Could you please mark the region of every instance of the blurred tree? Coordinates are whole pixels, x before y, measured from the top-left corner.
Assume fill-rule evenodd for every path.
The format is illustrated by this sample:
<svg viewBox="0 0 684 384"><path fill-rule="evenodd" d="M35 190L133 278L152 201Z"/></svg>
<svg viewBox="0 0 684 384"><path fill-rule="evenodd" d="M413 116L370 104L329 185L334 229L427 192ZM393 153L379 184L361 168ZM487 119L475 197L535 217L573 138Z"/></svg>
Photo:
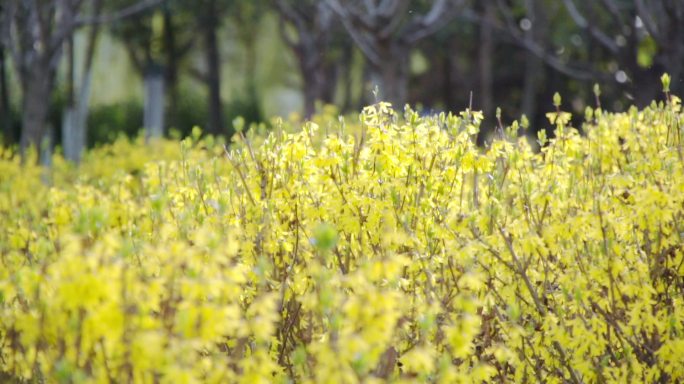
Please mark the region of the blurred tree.
<svg viewBox="0 0 684 384"><path fill-rule="evenodd" d="M381 98L391 102L400 109L407 100L408 91L410 51L417 42L434 33L455 17L458 9L466 1L462 0L436 0L428 6L422 1L400 0L386 0L382 1L366 0L341 1L337 0L325 0L339 17L347 31L368 61L371 81L378 85Z"/></svg>
<svg viewBox="0 0 684 384"><path fill-rule="evenodd" d="M625 98L641 106L658 97L660 86L658 79L663 72L671 73L676 92L682 89L682 63L684 59L684 2L669 0L656 0L647 2L642 0L604 0L592 2L539 0L517 0L510 2L497 1L496 17L486 16L482 11L468 10L466 17L496 30L503 37L521 47L551 68L555 74L562 74L568 80L576 80L590 85L596 82L602 83L611 99ZM524 110L530 114L534 109L531 94L540 82L538 63L528 54L525 79Z"/></svg>
<svg viewBox="0 0 684 384"><path fill-rule="evenodd" d="M224 126L225 116L221 92L222 76L221 42L217 36L226 21L231 21L238 41L243 46L245 54L242 58L245 69L244 91L231 104L234 113L249 115L248 120L260 120L259 103L256 87L256 39L258 35L259 23L266 7L265 0L243 1L215 0L198 0L193 7L197 24L203 40L202 46L205 66L203 70L193 67L190 71L207 87L208 95L208 121L207 132L216 135L231 135L233 128Z"/></svg>
<svg viewBox="0 0 684 384"><path fill-rule="evenodd" d="M3 2L0 40L2 39L4 47L9 47L12 54L22 91L21 101L22 125L20 147L23 156L30 147L38 149L46 135L46 122L49 106L49 102L55 83L55 74L62 55L64 46L71 38L75 30L84 25L109 22L130 16L160 2L160 0L141 0L129 7L105 16L84 16L85 2L80 0L27 1L14 0L7 0Z"/></svg>
<svg viewBox="0 0 684 384"><path fill-rule="evenodd" d="M159 2L159 6L130 18L112 24L111 31L124 44L134 67L143 79L145 95L144 99L145 109L143 123L148 132L147 136L157 136L162 135L167 124L175 125L178 100L178 71L179 63L190 51L194 43L195 35L192 31L195 24L193 16L194 12L186 0L165 0ZM111 7L131 6L135 0L112 0L107 3Z"/></svg>
<svg viewBox="0 0 684 384"><path fill-rule="evenodd" d="M217 34L222 23L223 13L227 4L224 0L200 0L197 15L198 25L203 37L203 47L205 55L206 73L203 78L208 90L209 111L208 125L207 129L209 133L216 135L225 133L223 123L223 107L221 95L221 66L220 49Z"/></svg>
<svg viewBox="0 0 684 384"><path fill-rule="evenodd" d="M479 30L475 23L463 23L451 22L431 36L421 41L416 47L425 59L426 67L416 73L410 84L410 100L416 100L430 110L457 110L468 105L470 92L477 88L478 76L472 76L478 72L477 60L470 60L478 55L478 36Z"/></svg>
<svg viewBox="0 0 684 384"><path fill-rule="evenodd" d="M539 93L540 86L543 82L545 72L540 58L531 52L527 51L525 55L522 96L520 109L522 114L526 115L529 118L535 119L537 114L537 100ZM539 2L534 0L524 0L525 17L521 18L519 25L523 32L523 38L528 41L528 44L534 45L538 44L543 51L546 50L543 36L547 30L545 13L543 8L539 6Z"/></svg>
<svg viewBox="0 0 684 384"><path fill-rule="evenodd" d="M191 24L188 17L181 12L176 12L168 1L162 5L161 11L163 16L163 44L166 62L165 71L165 83L167 86L167 106L166 117L167 125L174 127L178 125L179 93L179 70L180 65L179 61L186 56L193 44L195 39L194 34L183 33ZM179 31L182 36L178 37Z"/></svg>
<svg viewBox="0 0 684 384"><path fill-rule="evenodd" d="M343 48L331 46L337 23L332 9L327 3L315 0L306 1L298 0L274 0L274 5L280 16L280 26L281 36L294 53L298 63L303 82L304 103L305 116L309 117L315 113L315 101L333 102L336 78L335 73L335 63L332 59L331 50Z"/></svg>
<svg viewBox="0 0 684 384"><path fill-rule="evenodd" d="M167 99L167 115L172 126L178 122L178 117L173 115L179 111L177 84L182 73L189 74L204 85L207 90L208 114L206 132L216 135L229 134L229 129L225 126L224 105L221 89L222 79L221 40L218 35L227 20L231 20L236 27L236 36L245 49L244 61L246 70L245 90L238 104L242 110L251 105L258 105L255 82L256 54L255 40L258 35L258 24L266 4L262 1L201 0L193 2L178 0L166 0L161 8L160 17L150 14L140 18L128 20L116 26L114 32L126 46L134 66L143 75L152 67L165 73ZM199 48L203 59L199 67L190 60L190 53ZM132 0L117 0L127 2Z"/></svg>
<svg viewBox="0 0 684 384"><path fill-rule="evenodd" d="M232 30L245 53L244 60L245 75L244 90L244 95L233 97L232 109L231 113L241 112L248 121L253 122L262 120L262 115L259 97L257 90L257 73L256 73L258 53L257 48L258 46L257 41L263 16L270 10L268 0L253 0L251 1L233 1L228 3L226 11L229 21L231 21Z"/></svg>
<svg viewBox="0 0 684 384"><path fill-rule="evenodd" d="M87 122L89 107L92 71L98 36L100 29L100 23L92 23L87 38L85 55L82 74L77 81L75 72L76 62L74 44L74 37L70 36L65 43L67 59L67 99L66 108L63 114L62 127L62 142L65 158L78 163L87 144ZM94 17L99 17L102 9L102 0L91 0L90 4ZM78 83L78 92L75 90Z"/></svg>
<svg viewBox="0 0 684 384"><path fill-rule="evenodd" d="M13 144L15 140L11 119L11 111L8 80L7 69L8 65L7 60L8 57L6 53L7 49L4 39L0 38L0 131L2 134L2 141L4 145L9 145ZM3 28L4 12L6 7L0 2L0 37L4 33Z"/></svg>
<svg viewBox="0 0 684 384"><path fill-rule="evenodd" d="M658 96L661 90L659 78L665 71L673 77L676 92L681 90L682 66L684 59L684 2L672 0L656 0L650 1L636 0L628 1L606 0L599 2L576 2L572 0L563 0L567 13L579 29L585 31L595 44L600 45L602 49L602 60L608 62L608 70L619 84L628 92L628 97L643 106Z"/></svg>
<svg viewBox="0 0 684 384"><path fill-rule="evenodd" d="M190 104L178 88L182 78L190 74L201 81L209 96L193 100L202 114L191 114L207 120L207 132L230 135L230 118L249 113L251 122L260 117L260 96L256 87L261 45L258 38L265 25L261 19L271 11L278 15L282 39L293 50L301 77L307 117L314 112L316 99L350 106L353 83L356 88L362 64L371 82L379 86L380 96L400 108L405 101L421 102L427 110L464 107L472 90L475 106L491 116L494 108L499 105L510 118L524 112L537 127L543 127L552 92L571 93L570 107L577 112L594 99L590 93L594 82L602 83L602 101L611 108L621 108L632 102L640 106L660 96L659 76L664 72L672 74L672 92L684 91L684 0L602 0L590 2L575 0L484 0L476 3L465 0L196 0L0 0L0 127L6 144L14 141L10 118L10 96L20 98L22 154L28 146L38 147L45 136L47 105L51 99L58 63L66 63L65 104L62 141L67 157L77 160L85 139L91 71L99 26L106 23L125 46L135 67L144 78L163 78L162 87L149 87L148 110L155 110L171 127L188 120L178 112ZM222 95L222 51L238 40L244 87L231 98ZM85 56L74 55L73 32L84 26L93 26L86 33ZM15 91L8 86L15 76L21 88ZM224 97L234 103L224 109Z"/></svg>
<svg viewBox="0 0 684 384"><path fill-rule="evenodd" d="M45 135L45 122L47 117L49 98L54 86L56 69L61 57L63 44L71 35L78 23L76 18L80 7L80 2L61 1L41 2L28 2L16 0L8 0L3 3L3 45L10 48L18 74L22 92L22 128L20 146L22 156L30 146L38 149Z"/></svg>
<svg viewBox="0 0 684 384"><path fill-rule="evenodd" d="M479 108L485 113L485 116L490 116L494 109L493 91L494 83L493 74L494 58L495 38L493 29L490 20L494 17L495 7L493 0L482 0L478 3L485 21L480 25L478 50L479 86L479 93L478 98L480 102Z"/></svg>

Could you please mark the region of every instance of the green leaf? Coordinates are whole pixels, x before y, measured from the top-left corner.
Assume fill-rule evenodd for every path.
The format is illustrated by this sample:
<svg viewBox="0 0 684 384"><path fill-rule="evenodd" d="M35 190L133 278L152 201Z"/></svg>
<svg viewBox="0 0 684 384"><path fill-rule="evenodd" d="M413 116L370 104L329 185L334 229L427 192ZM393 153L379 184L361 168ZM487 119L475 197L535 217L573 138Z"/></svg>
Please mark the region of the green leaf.
<svg viewBox="0 0 684 384"><path fill-rule="evenodd" d="M663 87L663 92L670 92L670 89L671 79L669 75L670 74L665 73L661 76L661 80Z"/></svg>
<svg viewBox="0 0 684 384"><path fill-rule="evenodd" d="M650 36L647 36L639 42L637 49L637 63L640 67L645 68L652 66L654 58L657 52L658 47L654 39Z"/></svg>
<svg viewBox="0 0 684 384"><path fill-rule="evenodd" d="M338 235L337 231L334 227L327 223L323 223L318 225L314 231L314 236L311 241L313 245L322 251L329 251L333 249L336 245L338 240Z"/></svg>
<svg viewBox="0 0 684 384"><path fill-rule="evenodd" d="M235 118L232 123L236 133L237 131L238 133L243 131L245 125L245 121L243 117L241 116L239 116Z"/></svg>

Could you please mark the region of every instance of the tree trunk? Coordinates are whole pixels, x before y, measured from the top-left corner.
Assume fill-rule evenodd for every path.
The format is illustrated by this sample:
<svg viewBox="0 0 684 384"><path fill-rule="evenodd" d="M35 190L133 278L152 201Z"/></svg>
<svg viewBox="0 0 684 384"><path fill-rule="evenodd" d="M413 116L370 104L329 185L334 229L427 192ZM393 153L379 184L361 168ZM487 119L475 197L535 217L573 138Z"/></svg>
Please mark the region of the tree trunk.
<svg viewBox="0 0 684 384"><path fill-rule="evenodd" d="M354 53L352 45L346 43L343 52L343 57L339 64L340 72L338 75L342 85L343 95L341 106L341 111L348 111L352 109L353 105L352 83L354 79L353 77L354 67Z"/></svg>
<svg viewBox="0 0 684 384"><path fill-rule="evenodd" d="M37 61L26 70L26 77L23 83L22 118L22 129L20 147L22 158L25 158L31 148L38 154L46 132L45 126L49 108L49 99L51 94L54 72L50 69L48 65L43 66L41 62Z"/></svg>
<svg viewBox="0 0 684 384"><path fill-rule="evenodd" d="M74 162L78 161L79 156L77 139L78 133L78 129L75 125L75 103L74 90L75 74L74 39L72 35L66 42L67 70L67 77L66 81L67 89L67 100L62 117L62 145L65 158Z"/></svg>
<svg viewBox="0 0 684 384"><path fill-rule="evenodd" d="M487 116L492 113L494 108L493 93L493 68L494 38L491 24L494 14L493 6L488 0L483 3L484 9L484 16L487 21L482 23L480 27L479 58L479 84L481 105L480 106L485 116Z"/></svg>
<svg viewBox="0 0 684 384"><path fill-rule="evenodd" d="M175 26L173 22L173 17L169 6L163 6L164 29L164 42L166 54L166 85L168 92L167 124L172 127L175 127L178 121L178 73L177 52L175 32Z"/></svg>
<svg viewBox="0 0 684 384"><path fill-rule="evenodd" d="M525 57L525 68L521 108L521 112L533 123L536 121L538 85L543 81L544 71L544 67L540 58L536 55L528 51ZM527 17L530 23L529 29L525 33L525 39L534 42L540 43L544 47L543 43L544 39L540 36L544 29L542 16L536 6L536 2L531 0L525 1Z"/></svg>
<svg viewBox="0 0 684 384"><path fill-rule="evenodd" d="M341 59L336 66L329 63L323 58L321 65L319 77L319 90L320 94L319 98L325 103L334 103L335 99L338 80L344 71L342 67L346 63Z"/></svg>
<svg viewBox="0 0 684 384"><path fill-rule="evenodd" d="M451 69L455 66L452 62L452 53L446 52L441 55L441 66L442 74L441 78L442 82L441 86L442 94L442 99L444 106L446 110L452 110L455 104L454 89L452 86L455 83L454 78L455 72Z"/></svg>
<svg viewBox="0 0 684 384"><path fill-rule="evenodd" d="M208 6L209 13L205 19L204 33L206 58L208 70L208 74L207 78L208 82L209 102L209 111L208 132L214 135L219 135L223 133L223 116L221 96L221 79L219 50L217 40L217 33L218 21L216 18L214 10L216 5L215 1L211 1Z"/></svg>
<svg viewBox="0 0 684 384"><path fill-rule="evenodd" d="M149 67L144 76L144 124L147 139L154 138L159 138L163 136L164 130L164 79L163 70L160 66L152 64Z"/></svg>
<svg viewBox="0 0 684 384"><path fill-rule="evenodd" d="M399 111L403 111L404 106L408 99L409 67L409 48L405 47L393 46L387 50L385 54L381 56L382 59L379 65L371 64L371 68L370 79L372 83L372 87L378 86L377 101L385 101L390 102L395 109Z"/></svg>
<svg viewBox="0 0 684 384"><path fill-rule="evenodd" d="M78 159L80 160L82 154L87 146L88 130L87 122L89 113L89 107L91 91L92 75L92 68L88 68L82 80L80 90L77 97L75 121L79 131L78 141L80 148Z"/></svg>
<svg viewBox="0 0 684 384"><path fill-rule="evenodd" d="M672 79L672 91L682 97L681 91L684 91L684 69L682 64L684 61L684 5L680 2L671 2L669 6L668 14L670 15L670 23L671 29L668 34L669 40L670 53L668 58L667 69Z"/></svg>
<svg viewBox="0 0 684 384"><path fill-rule="evenodd" d="M540 59L532 53L527 53L525 59L525 69L522 100L521 111L531 121L535 121L535 117L537 112L537 90L539 81L545 72Z"/></svg>
<svg viewBox="0 0 684 384"><path fill-rule="evenodd" d="M68 106L63 115L62 138L62 142L65 158L76 163L80 161L87 145L87 123L91 86L92 70L88 69L84 75L78 93L75 94L75 101L72 106Z"/></svg>
<svg viewBox="0 0 684 384"><path fill-rule="evenodd" d="M315 103L318 97L317 85L312 78L313 76L305 72L303 72L304 77L303 81L304 95L304 114L307 119L311 118L315 113Z"/></svg>
<svg viewBox="0 0 684 384"><path fill-rule="evenodd" d="M87 123L89 112L93 68L93 64L95 56L100 28L99 24L96 24L91 27L87 46L84 70L84 74L81 78L80 89L76 97L76 110L75 121L79 134L77 143L80 147L77 157L79 161L87 146L88 128ZM93 4L94 14L100 15L102 8L102 0L93 0Z"/></svg>
<svg viewBox="0 0 684 384"><path fill-rule="evenodd" d="M326 83L326 75L323 60L311 52L311 48L307 53L307 48L303 48L298 55L301 73L303 77L304 101L305 118L310 118L316 113L316 101L327 101L325 93Z"/></svg>
<svg viewBox="0 0 684 384"><path fill-rule="evenodd" d="M45 132L42 139L41 146L39 154L40 164L45 167L49 169L52 165L53 148L55 144L55 128L51 124L47 124L45 128ZM48 184L50 180L49 173L45 173L41 178L44 183Z"/></svg>
<svg viewBox="0 0 684 384"><path fill-rule="evenodd" d="M257 102L256 85L256 48L255 35L250 35L243 38L243 43L245 50L245 59L246 71L245 75L246 81L246 91L248 99L252 102Z"/></svg>
<svg viewBox="0 0 684 384"><path fill-rule="evenodd" d="M73 46L69 53L69 70L70 76L69 96L70 102L67 109L64 114L63 119L62 142L65 158L74 162L79 163L87 145L87 122L91 90L92 70L99 32L99 25L96 24L91 27L87 43L83 73L78 84L78 93L76 90L76 77L74 72L75 68ZM93 6L96 14L100 14L102 2L101 0L93 0ZM72 44L74 39L70 39Z"/></svg>
<svg viewBox="0 0 684 384"><path fill-rule="evenodd" d="M77 128L75 122L75 109L73 105L67 105L63 111L62 116L62 146L65 159L75 162L78 162L79 158L77 139Z"/></svg>
<svg viewBox="0 0 684 384"><path fill-rule="evenodd" d="M445 104L448 110L458 110L469 104L469 95L474 88L473 77L469 75L472 70L469 62L465 62L459 58L468 50L467 45L456 37L452 37L446 46L448 51L445 55L447 58L447 62L445 66L445 71L448 75L445 74L444 87L448 89L445 92Z"/></svg>
<svg viewBox="0 0 684 384"><path fill-rule="evenodd" d="M0 131L2 134L4 145L8 146L14 143L15 139L12 125L11 114L11 110L9 98L7 69L5 52L5 48L0 44Z"/></svg>

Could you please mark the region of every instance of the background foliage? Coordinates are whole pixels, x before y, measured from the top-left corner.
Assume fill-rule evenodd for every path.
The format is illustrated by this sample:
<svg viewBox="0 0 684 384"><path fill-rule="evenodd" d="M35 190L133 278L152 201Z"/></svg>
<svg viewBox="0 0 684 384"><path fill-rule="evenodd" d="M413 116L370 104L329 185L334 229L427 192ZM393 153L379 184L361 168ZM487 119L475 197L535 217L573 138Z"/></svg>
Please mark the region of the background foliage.
<svg viewBox="0 0 684 384"><path fill-rule="evenodd" d="M15 0L9 0L0 9L0 120L5 144L18 143L23 132L27 96L33 104L60 99L38 133L53 128L59 133L65 109L78 100L88 57L92 57L92 86L90 111L95 114L130 108L132 103L142 104L142 77L151 64L162 68L167 86L164 99L167 133L174 128L186 134L197 124L209 132L231 137L233 116L249 116L248 120L268 122L271 116L296 112L309 118L316 110L316 100L337 105L344 114L380 100L393 101L397 107L407 102L424 111L455 111L469 106L481 110L493 123L497 105L509 121L525 113L535 131L543 125L550 98L555 91L573 95L566 108L580 116L592 96L593 83L601 84L603 106L623 112L632 104L643 107L659 95L658 78L664 71L672 75L672 90L681 94L684 51L684 6L680 1L664 0L651 1L611 0L596 2L529 0L497 1L442 0L431 2L416 0L365 1L305 0L224 1L132 0L47 1L39 4L40 19ZM52 57L28 63L30 56L43 53L29 50L42 44L23 44L13 30L28 39L39 39L22 20L66 22L72 19L56 19L59 8L74 13L73 35L53 36ZM118 136L100 133L113 128L129 134L142 128L142 119L108 127L98 118L87 123L90 145ZM54 87L35 90L20 76L31 71L42 72ZM484 135L494 130L495 123L483 126ZM9 114L15 114L21 119L14 123ZM64 138L54 133L57 145ZM68 47L73 36L73 50Z"/></svg>

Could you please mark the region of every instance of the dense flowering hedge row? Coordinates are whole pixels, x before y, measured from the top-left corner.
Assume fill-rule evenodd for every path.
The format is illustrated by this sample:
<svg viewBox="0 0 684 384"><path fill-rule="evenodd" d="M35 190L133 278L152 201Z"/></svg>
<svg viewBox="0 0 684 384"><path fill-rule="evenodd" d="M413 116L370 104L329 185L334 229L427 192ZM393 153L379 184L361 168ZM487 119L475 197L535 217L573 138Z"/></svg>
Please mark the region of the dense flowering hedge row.
<svg viewBox="0 0 684 384"><path fill-rule="evenodd" d="M552 140L540 134L541 151L534 151L518 123L497 129L496 138L485 151L472 144L483 116L478 112L422 117L408 109L401 115L384 102L366 108L355 125L332 119L306 124L292 134L279 123L268 136L241 135L228 150L210 138L145 144L122 142L91 152L78 170L56 158L51 171L23 165L8 150L0 154L0 288L0 379L39 382L246 382L352 383L357 382L674 382L684 380L684 161L681 144L683 117L678 97L669 96L668 102L616 115L588 108L581 134L569 125L570 115L559 110L548 115L557 132Z"/></svg>

